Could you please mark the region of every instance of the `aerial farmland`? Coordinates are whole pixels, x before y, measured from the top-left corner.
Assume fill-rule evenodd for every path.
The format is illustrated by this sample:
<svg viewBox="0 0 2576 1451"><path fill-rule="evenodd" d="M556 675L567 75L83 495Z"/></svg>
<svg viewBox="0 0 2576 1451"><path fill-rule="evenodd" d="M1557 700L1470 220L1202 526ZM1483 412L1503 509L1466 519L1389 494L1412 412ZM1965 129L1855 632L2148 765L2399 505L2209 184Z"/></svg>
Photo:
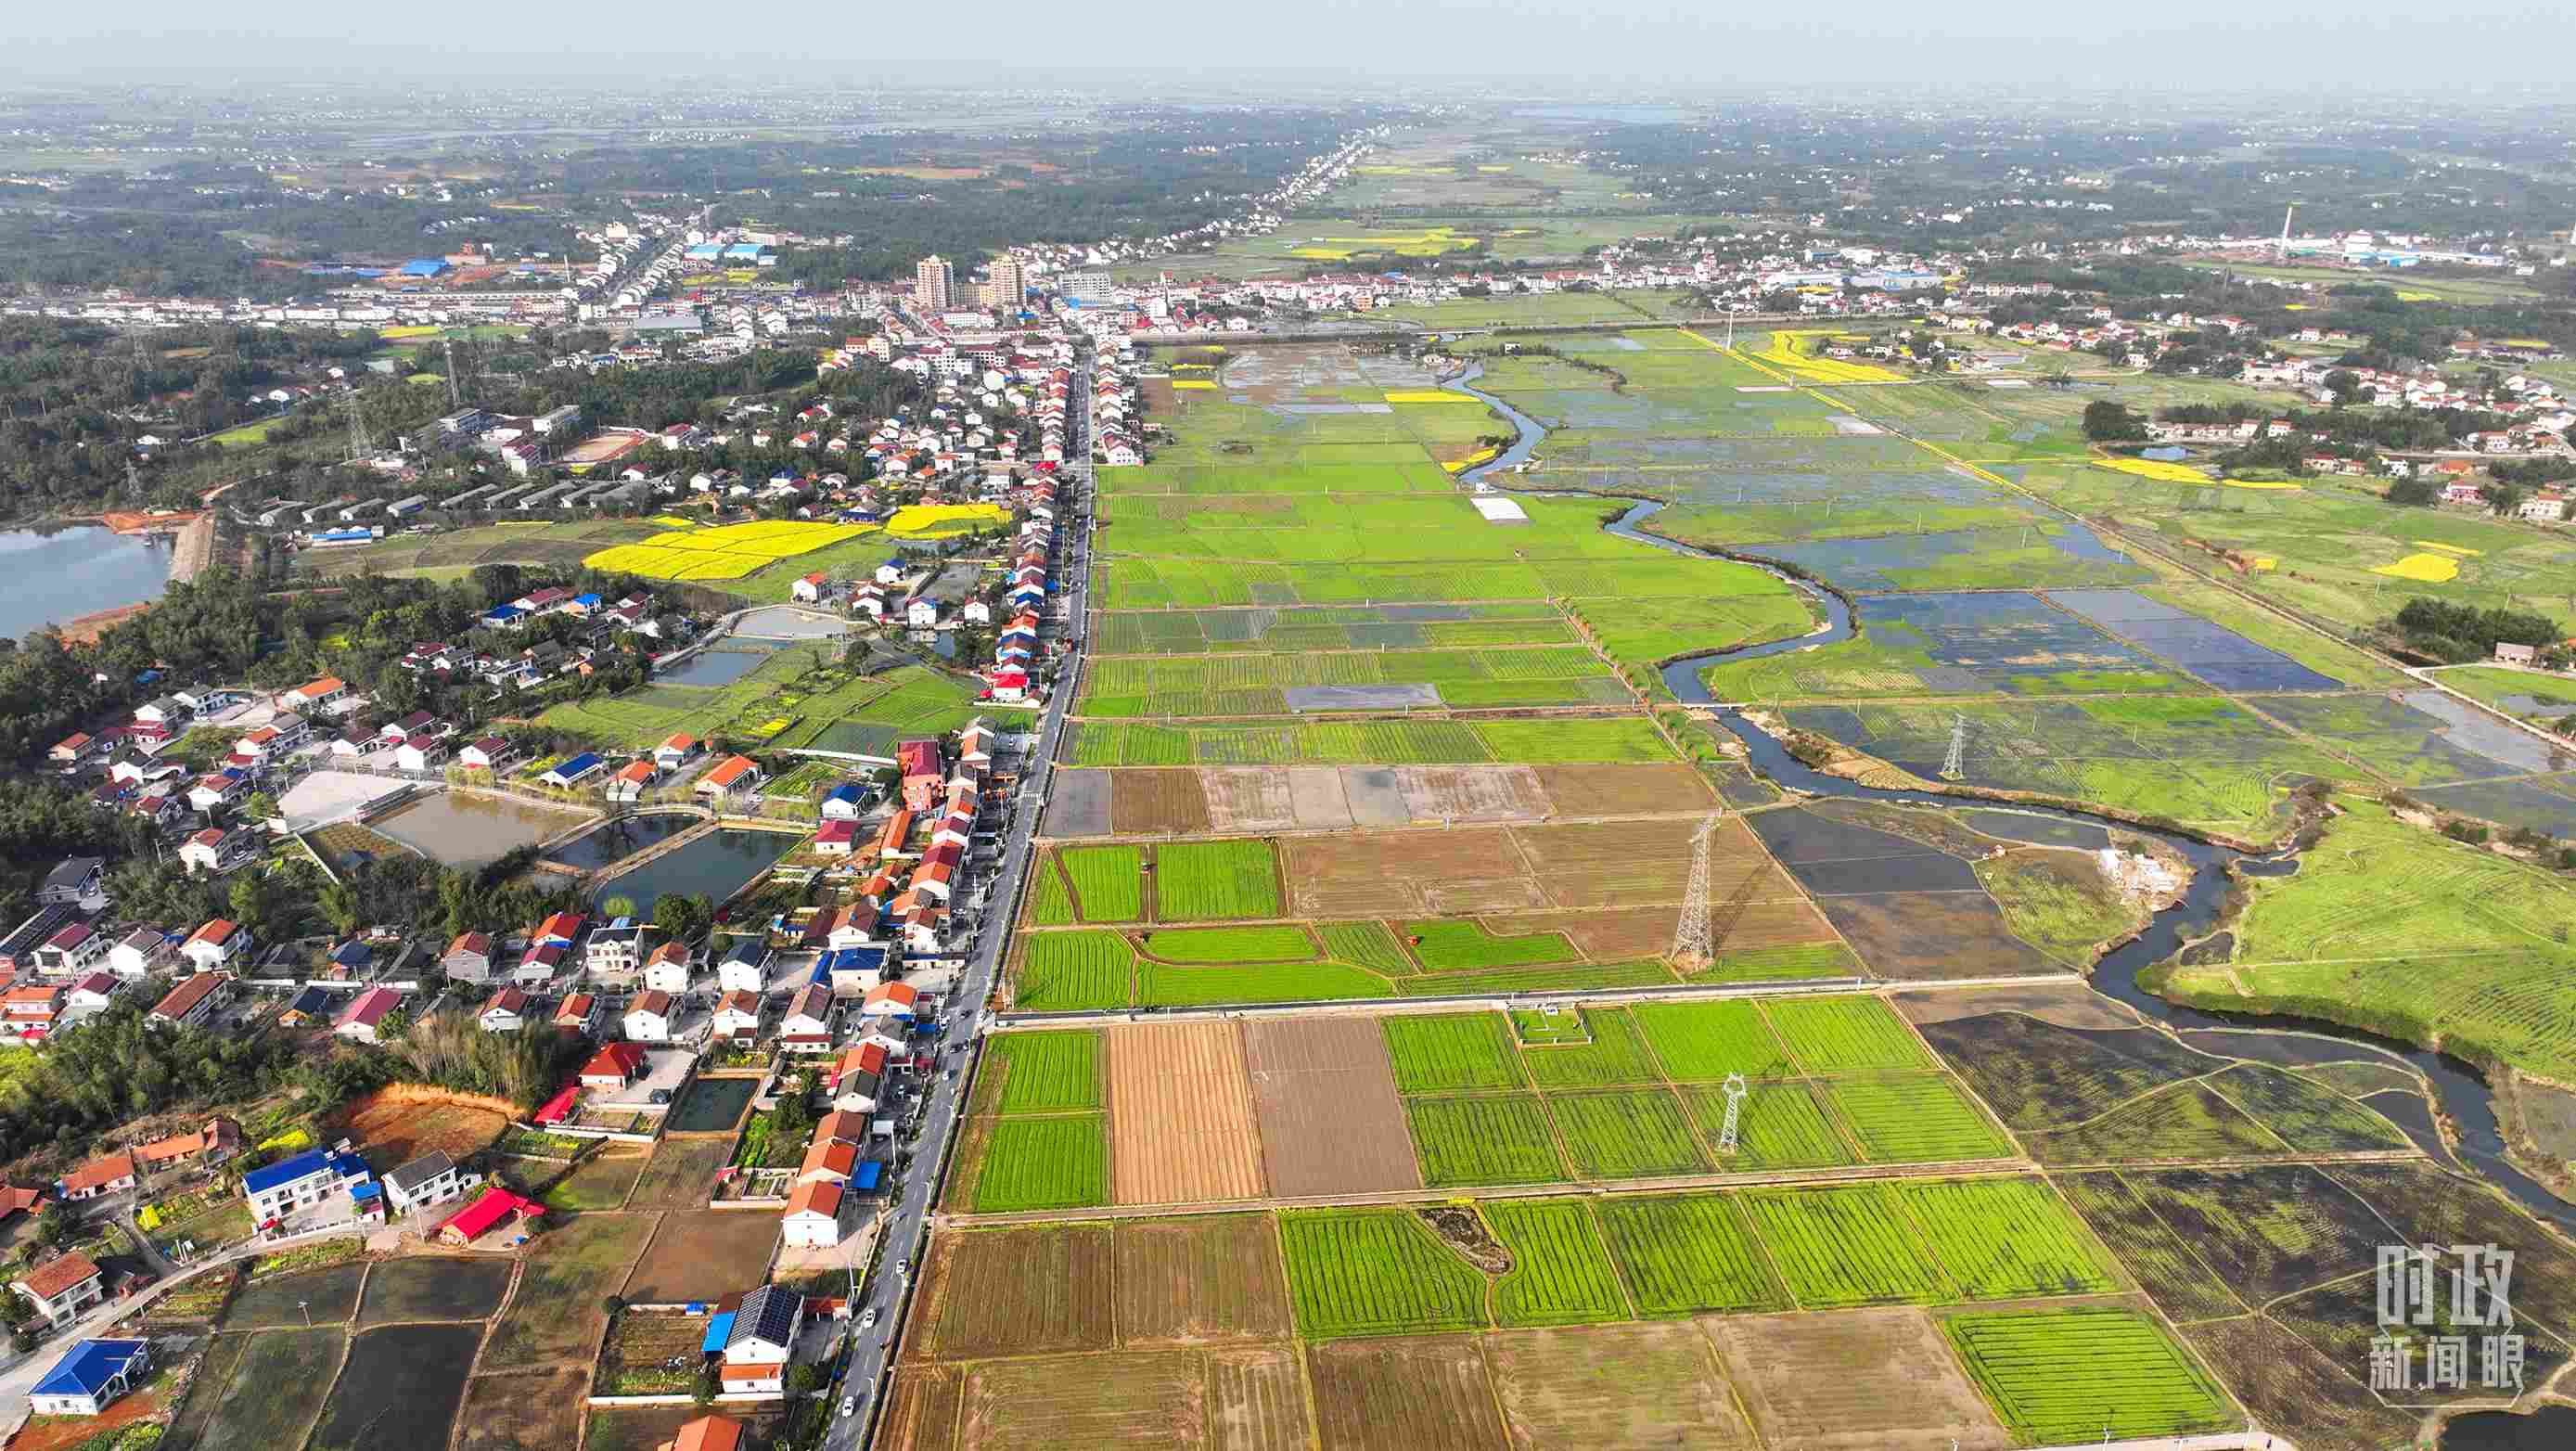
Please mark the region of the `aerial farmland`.
<svg viewBox="0 0 2576 1451"><path fill-rule="evenodd" d="M1488 358L1484 383L1553 430L1539 479L1677 501L1653 528L1793 565L1857 599L1864 636L1712 668L1707 682L1865 783L1919 788L1914 800L1783 793L1706 718L1679 709L1658 667L1689 650L1795 638L1818 628L1808 599L1749 563L1669 554L1599 529L1625 501L1524 496L1528 524L1488 523L1445 468L1474 433L1411 364L1332 343L1173 354L1167 441L1145 468L1102 472L1095 641L1011 956L1004 1031L991 1037L887 1428L897 1447L1162 1442L1227 1446L1656 1446L1995 1447L2246 1430L2360 1451L2421 1409L2331 1390L2357 1361L2337 1300L2371 1263L2363 1220L2524 1233L2519 1211L2469 1180L2436 1129L2433 1088L2399 1058L2330 1040L2174 1032L2088 986L2087 973L2176 899L2191 870L2161 827L2259 843L2298 824L2296 784L2477 781L2490 756L2403 759L2384 668L2332 643L2192 610L2168 562L2069 535L2002 479L1898 433L1928 415L1893 379L1826 371L1817 336L1785 333L1736 345L1654 329L1562 340L1628 384L1544 358ZM2535 1365L2563 1363L2569 1311L2533 1304ZM2251 927L2304 941L2298 908L2267 896ZM1831 531L1800 499L1877 491ZM1718 510L1732 468L1769 494L1758 509ZM2014 809L2047 800L2112 808L2090 823ZM1681 952L1689 909L1707 912L1705 954ZM2219 1212L2242 1197L2279 1206L2280 1222ZM1984 802L1921 796L1947 779L1982 789Z"/></svg>

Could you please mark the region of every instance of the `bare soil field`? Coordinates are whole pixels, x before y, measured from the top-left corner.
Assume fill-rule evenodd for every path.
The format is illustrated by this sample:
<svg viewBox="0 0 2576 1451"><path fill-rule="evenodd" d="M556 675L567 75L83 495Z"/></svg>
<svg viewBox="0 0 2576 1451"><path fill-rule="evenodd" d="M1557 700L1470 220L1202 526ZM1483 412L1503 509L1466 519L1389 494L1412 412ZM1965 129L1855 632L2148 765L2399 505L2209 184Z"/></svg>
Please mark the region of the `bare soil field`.
<svg viewBox="0 0 2576 1451"><path fill-rule="evenodd" d="M1240 1340L1284 1340L1292 1334L1291 1320L1275 1225L1267 1214L1124 1220L1115 1224L1115 1319L1121 1343L1130 1347L1156 1343L1191 1345Z"/></svg>
<svg viewBox="0 0 2576 1451"><path fill-rule="evenodd" d="M431 1151L445 1152L460 1162L494 1142L508 1125L511 1116L500 1101L462 1097L408 1086L393 1086L352 1102L341 1118L336 1130L356 1143L379 1174Z"/></svg>
<svg viewBox="0 0 2576 1451"><path fill-rule="evenodd" d="M1265 1347L1211 1352L1207 1357L1208 1385L1208 1425L1211 1451L1303 1451L1311 1444L1310 1423L1301 1366L1293 1347Z"/></svg>
<svg viewBox="0 0 2576 1451"><path fill-rule="evenodd" d="M1307 1355L1322 1451L1490 1451L1504 1439L1492 1388L1475 1336L1427 1336L1334 1341L1308 1346Z"/></svg>
<svg viewBox="0 0 2576 1451"><path fill-rule="evenodd" d="M1572 765L1542 765L1531 767L1558 816L1707 812L1717 809L1717 801L1698 769L1676 762L1668 763Z"/></svg>
<svg viewBox="0 0 2576 1451"><path fill-rule="evenodd" d="M1497 821L1539 820L1551 813L1551 801L1536 771L1526 765L1505 766L1395 767L1395 785L1406 801L1411 817L1416 820Z"/></svg>
<svg viewBox="0 0 2576 1451"><path fill-rule="evenodd" d="M1507 829L1482 827L1445 831L1391 831L1332 837L1291 837L1280 841L1285 877L1293 893L1292 915L1342 917L1368 915L1399 917L1537 908L1549 905Z"/></svg>
<svg viewBox="0 0 2576 1451"><path fill-rule="evenodd" d="M1831 1451L1945 1451L1955 1440L1961 1451L2001 1451L2015 1443L1961 1371L1933 1320L1915 1308L1877 1308L1819 1313L1705 1318L1701 1319L1765 1444Z"/></svg>
<svg viewBox="0 0 2576 1451"><path fill-rule="evenodd" d="M1227 1020L1116 1027L1106 1031L1113 1202L1120 1204L1188 1203L1256 1197L1264 1191L1261 1157L1240 1026Z"/></svg>
<svg viewBox="0 0 2576 1451"><path fill-rule="evenodd" d="M667 1213L627 1282L623 1297L630 1301L665 1302L714 1299L726 1293L752 1289L765 1280L778 1235L781 1214L752 1211L708 1211Z"/></svg>
<svg viewBox="0 0 2576 1451"><path fill-rule="evenodd" d="M1324 827L1340 829L1354 824L1340 769L1325 767L1295 767L1287 772L1291 805L1296 824L1302 827Z"/></svg>
<svg viewBox="0 0 2576 1451"><path fill-rule="evenodd" d="M475 1376L469 1379L459 1419L461 1432L456 1451L511 1451L530 1446L570 1447L578 1444L585 1399L589 1392L590 1371L588 1366L560 1366L534 1371Z"/></svg>
<svg viewBox="0 0 2576 1451"><path fill-rule="evenodd" d="M1187 768L1122 769L1111 771L1111 825L1119 835L1164 832L1190 834L1206 833L1211 827L1210 804L1197 770Z"/></svg>
<svg viewBox="0 0 2576 1451"><path fill-rule="evenodd" d="M1943 978L2010 974L2067 975L2071 970L2010 934L1995 901L1982 891L1897 891L1881 893L1850 893L1821 897L1818 906L1876 974L1894 980L1935 980Z"/></svg>
<svg viewBox="0 0 2576 1451"><path fill-rule="evenodd" d="M1044 833L1051 837L1080 837L1108 835L1112 828L1110 771L1068 768L1055 774L1043 823Z"/></svg>
<svg viewBox="0 0 2576 1451"><path fill-rule="evenodd" d="M1338 814L1341 825L1347 825L1347 812L1340 807L1336 776L1333 807L1323 814L1329 819L1309 822L1300 819L1292 792L1292 781L1300 770L1271 768L1213 768L1199 773L1204 800L1213 831L1228 834L1260 834L1307 825L1335 824L1328 818ZM1331 777L1332 772L1306 772Z"/></svg>
<svg viewBox="0 0 2576 1451"><path fill-rule="evenodd" d="M1917 1025L2001 1012L2019 1012L2053 1025L2082 1030L2101 1029L2122 1030L2140 1027L2141 1021L2132 1011L2098 994L2081 981L1958 991L1909 992L1895 995L1889 1000L1898 1013Z"/></svg>
<svg viewBox="0 0 2576 1451"><path fill-rule="evenodd" d="M958 1423L964 1394L965 1373L952 1366L915 1364L897 1374L887 1412L879 1430L879 1442L893 1451L951 1451L957 1444Z"/></svg>
<svg viewBox="0 0 2576 1451"><path fill-rule="evenodd" d="M1486 1346L1511 1443L1521 1451L1581 1444L1589 1451L1662 1451L1669 1447L1728 1448L1759 1445L1728 1389L1709 1341L1691 1321L1572 1327L1499 1332L1486 1337Z"/></svg>
<svg viewBox="0 0 2576 1451"><path fill-rule="evenodd" d="M1413 824L1413 810L1400 787L1396 771L1393 767L1346 767L1341 770L1343 794L1348 803L1353 825L1362 828L1389 828Z"/></svg>
<svg viewBox="0 0 2576 1451"><path fill-rule="evenodd" d="M1564 908L1608 908L1680 900L1692 863L1691 839L1702 822L1692 817L1619 823L1557 824L1518 828L1511 833L1538 880L1545 884L1548 905ZM1729 818L1711 842L1711 901L1795 899L1798 891L1773 864L1738 818ZM1746 894L1747 879L1759 877L1758 883Z"/></svg>
<svg viewBox="0 0 2576 1451"><path fill-rule="evenodd" d="M1105 1350L1112 1346L1112 1245L1109 1227L1097 1223L967 1231L941 1235L923 1298L924 1355L945 1359Z"/></svg>
<svg viewBox="0 0 2576 1451"><path fill-rule="evenodd" d="M1207 1374L1203 1356L1194 1351L1169 1350L987 1362L968 1371L960 1440L975 1451L1058 1451L1070 1447L1132 1446L1185 1447L1203 1444L1206 1421Z"/></svg>
<svg viewBox="0 0 2576 1451"><path fill-rule="evenodd" d="M1679 915L1678 905L1576 913L1499 916L1486 919L1489 929L1499 935L1551 930L1562 932L1590 959L1607 962L1658 955L1671 947Z"/></svg>
<svg viewBox="0 0 2576 1451"><path fill-rule="evenodd" d="M1382 1034L1375 1020L1363 1016L1305 1020L1257 1020L1244 1024L1247 1061L1258 1117L1266 1175L1272 1195L1286 1197L1420 1189L1419 1171Z"/></svg>

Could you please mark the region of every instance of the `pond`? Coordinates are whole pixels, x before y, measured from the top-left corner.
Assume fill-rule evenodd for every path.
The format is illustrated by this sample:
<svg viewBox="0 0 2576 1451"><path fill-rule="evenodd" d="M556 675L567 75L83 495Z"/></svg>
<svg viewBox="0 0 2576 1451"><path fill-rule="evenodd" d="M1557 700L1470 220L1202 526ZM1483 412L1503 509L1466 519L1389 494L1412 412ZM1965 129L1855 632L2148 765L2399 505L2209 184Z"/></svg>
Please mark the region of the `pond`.
<svg viewBox="0 0 2576 1451"><path fill-rule="evenodd" d="M667 840L699 824L702 818L683 813L659 813L618 818L549 849L545 858L586 872L599 870Z"/></svg>
<svg viewBox="0 0 2576 1451"><path fill-rule="evenodd" d="M2532 1414L2520 1415L2502 1412L2482 1412L2459 1416L2446 1423L2439 1444L2441 1451L2557 1451L2576 1442L2576 1408L2545 1405Z"/></svg>
<svg viewBox="0 0 2576 1451"><path fill-rule="evenodd" d="M758 1078L699 1078L690 1085L665 1118L666 1133L709 1133L734 1129L756 1095L759 1084Z"/></svg>
<svg viewBox="0 0 2576 1451"><path fill-rule="evenodd" d="M649 918L660 895L666 893L703 894L719 905L790 850L798 839L787 834L724 828L697 838L631 870L608 879L597 888L595 901L614 896L631 899L638 915Z"/></svg>
<svg viewBox="0 0 2576 1451"><path fill-rule="evenodd" d="M464 867L484 866L522 847L531 846L578 826L590 813L507 798L439 791L367 823L373 831L409 846L446 865Z"/></svg>
<svg viewBox="0 0 2576 1451"><path fill-rule="evenodd" d="M62 625L89 614L158 599L166 592L170 561L168 546L157 536L122 536L101 525L73 525L49 528L0 531L0 568L12 582L0 595L0 635L19 638L49 624Z"/></svg>
<svg viewBox="0 0 2576 1451"><path fill-rule="evenodd" d="M653 679L656 684L707 687L725 686L739 680L762 665L775 651L769 648L710 648L699 653L675 667L655 672Z"/></svg>

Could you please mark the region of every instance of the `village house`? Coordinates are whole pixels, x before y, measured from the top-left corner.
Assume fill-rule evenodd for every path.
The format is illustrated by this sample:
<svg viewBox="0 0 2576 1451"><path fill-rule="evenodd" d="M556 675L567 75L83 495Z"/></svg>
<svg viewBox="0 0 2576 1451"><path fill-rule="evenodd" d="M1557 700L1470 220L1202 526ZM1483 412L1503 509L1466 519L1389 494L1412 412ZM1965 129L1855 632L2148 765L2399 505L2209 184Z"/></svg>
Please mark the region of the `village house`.
<svg viewBox="0 0 2576 1451"><path fill-rule="evenodd" d="M764 938L755 936L736 939L718 968L718 989L723 992L745 992L757 994L764 990L767 970L772 954Z"/></svg>
<svg viewBox="0 0 2576 1451"><path fill-rule="evenodd" d="M529 1224L544 1217L544 1205L496 1186L487 1186L475 1199L439 1228L435 1237L441 1243L454 1247L466 1247L485 1235L510 1223Z"/></svg>
<svg viewBox="0 0 2576 1451"><path fill-rule="evenodd" d="M149 1340L84 1338L73 1343L29 1392L30 1410L37 1416L97 1416L132 1389L148 1373L152 1358Z"/></svg>
<svg viewBox="0 0 2576 1451"><path fill-rule="evenodd" d="M104 888L105 859L100 857L66 858L51 869L37 890L36 899L39 905L66 905L93 912L104 910L108 903Z"/></svg>
<svg viewBox="0 0 2576 1451"><path fill-rule="evenodd" d="M165 1138L139 1145L132 1150L133 1157L144 1171L150 1172L185 1164L209 1165L224 1162L237 1155L243 1146L242 1132L237 1122L228 1117L215 1116L197 1131Z"/></svg>
<svg viewBox="0 0 2576 1451"><path fill-rule="evenodd" d="M883 1101L884 1079L889 1053L881 1043L863 1042L846 1047L826 1081L835 1110L857 1114L872 1113Z"/></svg>
<svg viewBox="0 0 2576 1451"><path fill-rule="evenodd" d="M663 772L676 772L696 757L703 747L703 743L696 738L683 733L670 736L654 749L653 758L655 766Z"/></svg>
<svg viewBox="0 0 2576 1451"><path fill-rule="evenodd" d="M584 971L594 976L625 976L633 974L640 966L645 955L646 929L626 918L619 918L591 933L584 947Z"/></svg>
<svg viewBox="0 0 2576 1451"><path fill-rule="evenodd" d="M761 1019L761 999L756 992L730 991L722 996L713 1014L712 1029L714 1036L748 1042L757 1037Z"/></svg>
<svg viewBox="0 0 2576 1451"><path fill-rule="evenodd" d="M695 794L719 799L736 791L749 791L757 788L765 778L758 765L746 756L734 755L717 764L695 782L692 789Z"/></svg>
<svg viewBox="0 0 2576 1451"><path fill-rule="evenodd" d="M725 1344L719 1383L728 1394L783 1395L786 1369L805 1323L805 1300L793 1290L767 1283L747 1294L737 1310Z"/></svg>
<svg viewBox="0 0 2576 1451"><path fill-rule="evenodd" d="M67 1253L33 1268L11 1284L11 1289L32 1307L37 1318L56 1328L77 1320L82 1312L104 1298L103 1274L97 1265L81 1253Z"/></svg>
<svg viewBox="0 0 2576 1451"><path fill-rule="evenodd" d="M647 990L632 999L623 1020L625 1038L635 1042L666 1042L670 1040L674 1014L672 994L663 991Z"/></svg>
<svg viewBox="0 0 2576 1451"><path fill-rule="evenodd" d="M823 983L813 983L798 992L792 1000L779 1028L780 1047L791 1053L828 1052L832 1046L834 1000L832 987Z"/></svg>
<svg viewBox="0 0 2576 1451"><path fill-rule="evenodd" d="M361 1158L342 1149L311 1149L262 1168L253 1169L243 1177L242 1186L255 1223L264 1226L333 1197L373 1183L373 1175Z"/></svg>
<svg viewBox="0 0 2576 1451"><path fill-rule="evenodd" d="M0 992L0 1029L19 1039L41 1039L52 1031L61 1009L62 987L53 984L23 983Z"/></svg>
<svg viewBox="0 0 2576 1451"><path fill-rule="evenodd" d="M693 966L690 951L678 941L668 941L657 946L646 958L643 969L644 986L670 995L688 992L693 974Z"/></svg>
<svg viewBox="0 0 2576 1451"><path fill-rule="evenodd" d="M629 1041L604 1045L583 1067L577 1079L581 1087L614 1092L625 1087L645 1072L649 1062L646 1048L639 1042Z"/></svg>
<svg viewBox="0 0 2576 1451"><path fill-rule="evenodd" d="M34 951L33 958L38 973L51 977L71 977L85 971L105 957L109 946L104 936L83 923L73 923L52 934Z"/></svg>
<svg viewBox="0 0 2576 1451"><path fill-rule="evenodd" d="M487 934L477 931L469 931L458 936L449 944L440 960L441 970L450 978L462 982L478 984L488 981L492 975L493 959L492 942Z"/></svg>
<svg viewBox="0 0 2576 1451"><path fill-rule="evenodd" d="M490 997L478 1014L478 1026L486 1033L518 1032L525 1026L525 1017L529 1004L528 994L514 986L503 986Z"/></svg>
<svg viewBox="0 0 2576 1451"><path fill-rule="evenodd" d="M232 996L235 979L229 972L201 971L176 985L149 1011L148 1020L158 1025L173 1027L204 1027Z"/></svg>
<svg viewBox="0 0 2576 1451"><path fill-rule="evenodd" d="M574 993L566 996L558 1007L552 1019L552 1026L589 1036L595 1032L601 1009L600 999L589 993Z"/></svg>
<svg viewBox="0 0 2576 1451"><path fill-rule="evenodd" d="M166 936L154 928L137 928L119 941L109 950L107 964L109 970L121 979L132 980L151 975L168 956L169 944Z"/></svg>
<svg viewBox="0 0 2576 1451"><path fill-rule="evenodd" d="M55 1185L56 1197L68 1202L77 1202L134 1188L139 1180L140 1170L134 1155L129 1152L120 1151L94 1158L78 1166Z"/></svg>
<svg viewBox="0 0 2576 1451"><path fill-rule="evenodd" d="M227 919L215 918L201 925L181 944L180 954L201 971L211 971L226 967L247 954L251 945L251 934L247 929Z"/></svg>
<svg viewBox="0 0 2576 1451"><path fill-rule="evenodd" d="M384 1178L385 1193L392 1210L399 1214L407 1214L460 1197L468 1185L464 1174L445 1152L432 1151L393 1169Z"/></svg>
<svg viewBox="0 0 2576 1451"><path fill-rule="evenodd" d="M181 863L193 872L200 871L210 875L225 872L248 860L255 853L256 843L248 830L238 828L229 830L211 827L195 832L179 850Z"/></svg>
<svg viewBox="0 0 2576 1451"><path fill-rule="evenodd" d="M379 1043L386 1028L386 1020L399 1009L404 995L391 987L371 986L358 993L343 1010L334 1022L333 1031L337 1036L371 1044Z"/></svg>
<svg viewBox="0 0 2576 1451"><path fill-rule="evenodd" d="M92 1014L107 1008L125 985L125 981L111 972L94 970L76 979L64 991L62 1006L65 1013Z"/></svg>
<svg viewBox="0 0 2576 1451"><path fill-rule="evenodd" d="M658 779L658 770L651 761L639 759L625 765L612 774L604 790L604 797L609 803L633 804L641 801Z"/></svg>

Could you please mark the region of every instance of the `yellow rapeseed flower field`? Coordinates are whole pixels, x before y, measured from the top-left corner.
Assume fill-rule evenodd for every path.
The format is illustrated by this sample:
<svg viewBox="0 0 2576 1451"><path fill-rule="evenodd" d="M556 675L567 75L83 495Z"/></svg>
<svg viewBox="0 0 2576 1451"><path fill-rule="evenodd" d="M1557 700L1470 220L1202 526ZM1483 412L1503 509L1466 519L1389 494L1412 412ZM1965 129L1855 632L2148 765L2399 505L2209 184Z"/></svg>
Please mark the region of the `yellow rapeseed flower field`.
<svg viewBox="0 0 2576 1451"><path fill-rule="evenodd" d="M2126 457L2095 460L2099 466L2115 471L2161 481L2190 484L2208 484L2216 481L2208 473L2180 464L2168 461Z"/></svg>
<svg viewBox="0 0 2576 1451"><path fill-rule="evenodd" d="M941 538L968 532L977 527L1008 523L1011 516L1007 507L993 504L964 504L960 505L911 505L898 509L885 525L890 534L907 538Z"/></svg>
<svg viewBox="0 0 2576 1451"><path fill-rule="evenodd" d="M1481 404L1482 401L1466 394L1443 390L1390 390L1383 394L1384 401L1391 404Z"/></svg>
<svg viewBox="0 0 2576 1451"><path fill-rule="evenodd" d="M2453 559L2444 555L2416 552L2390 564L2374 567L2372 573L2419 582L2447 582L2458 576L2458 563Z"/></svg>

